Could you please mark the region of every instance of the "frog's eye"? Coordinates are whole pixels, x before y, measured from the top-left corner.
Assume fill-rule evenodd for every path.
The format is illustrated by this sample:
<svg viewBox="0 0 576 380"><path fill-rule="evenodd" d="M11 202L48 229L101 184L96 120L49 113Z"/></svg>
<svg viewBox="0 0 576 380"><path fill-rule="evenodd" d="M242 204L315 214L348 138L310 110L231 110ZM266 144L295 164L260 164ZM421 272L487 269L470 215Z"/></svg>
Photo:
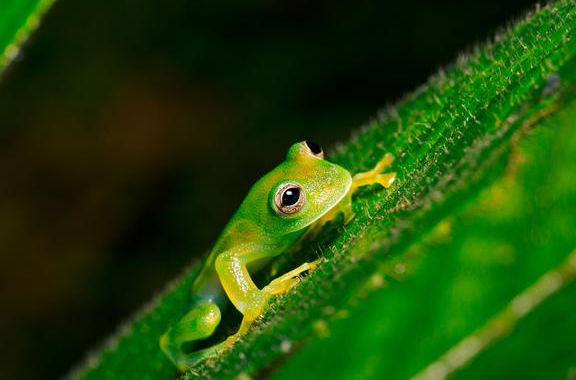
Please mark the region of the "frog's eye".
<svg viewBox="0 0 576 380"><path fill-rule="evenodd" d="M274 207L276 212L281 216L294 214L302 209L306 201L305 193L300 185L296 183L291 182L280 185L276 191L274 198Z"/></svg>
<svg viewBox="0 0 576 380"><path fill-rule="evenodd" d="M310 152L312 154L317 157L322 159L324 158L324 154L322 149L320 145L314 142L310 141L304 141L304 143Z"/></svg>

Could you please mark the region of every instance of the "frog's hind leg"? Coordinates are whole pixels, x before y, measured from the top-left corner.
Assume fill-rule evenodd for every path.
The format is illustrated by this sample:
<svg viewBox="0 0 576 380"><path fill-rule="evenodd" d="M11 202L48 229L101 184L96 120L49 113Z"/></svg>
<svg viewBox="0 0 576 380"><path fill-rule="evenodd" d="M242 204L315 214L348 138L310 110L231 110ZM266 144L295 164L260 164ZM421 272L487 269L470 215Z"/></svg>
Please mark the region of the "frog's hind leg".
<svg viewBox="0 0 576 380"><path fill-rule="evenodd" d="M160 347L166 355L180 371L184 371L190 368L199 361L216 354L216 351L219 345L189 353L185 353L182 349L183 344L209 337L214 331L218 325L221 319L221 312L217 305L211 302L204 301L195 304L189 312L175 325L170 328L160 339Z"/></svg>

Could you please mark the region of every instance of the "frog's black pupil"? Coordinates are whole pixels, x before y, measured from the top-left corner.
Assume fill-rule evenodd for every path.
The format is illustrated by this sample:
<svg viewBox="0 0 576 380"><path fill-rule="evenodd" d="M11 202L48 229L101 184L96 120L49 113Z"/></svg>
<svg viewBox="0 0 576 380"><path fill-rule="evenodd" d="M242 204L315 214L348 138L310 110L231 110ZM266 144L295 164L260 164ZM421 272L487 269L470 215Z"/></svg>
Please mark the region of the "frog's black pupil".
<svg viewBox="0 0 576 380"><path fill-rule="evenodd" d="M291 187L286 190L282 196L282 205L285 206L291 206L297 203L300 197L300 189L296 187Z"/></svg>
<svg viewBox="0 0 576 380"><path fill-rule="evenodd" d="M310 150L313 154L318 155L322 153L322 148L317 143L310 141L305 141L306 144Z"/></svg>

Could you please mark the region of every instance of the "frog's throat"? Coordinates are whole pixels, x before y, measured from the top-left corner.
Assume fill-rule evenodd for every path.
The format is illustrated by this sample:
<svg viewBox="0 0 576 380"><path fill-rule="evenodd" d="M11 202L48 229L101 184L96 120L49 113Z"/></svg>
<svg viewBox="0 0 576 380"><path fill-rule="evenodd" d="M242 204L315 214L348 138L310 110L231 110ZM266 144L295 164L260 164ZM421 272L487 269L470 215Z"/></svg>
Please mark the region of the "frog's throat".
<svg viewBox="0 0 576 380"><path fill-rule="evenodd" d="M346 191L344 191L333 205L332 207L328 208L311 221L307 226L308 227L314 224L328 213L332 211L336 208L341 206L340 205L341 201L351 194L350 193L352 186L352 177L350 176L349 180L346 185Z"/></svg>

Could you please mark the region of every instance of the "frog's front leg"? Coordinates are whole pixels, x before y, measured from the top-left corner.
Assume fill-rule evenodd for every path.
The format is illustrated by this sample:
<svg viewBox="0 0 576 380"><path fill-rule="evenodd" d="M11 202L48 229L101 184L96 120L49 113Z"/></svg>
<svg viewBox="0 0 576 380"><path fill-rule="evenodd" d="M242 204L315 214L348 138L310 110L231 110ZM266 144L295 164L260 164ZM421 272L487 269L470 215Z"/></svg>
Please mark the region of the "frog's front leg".
<svg viewBox="0 0 576 380"><path fill-rule="evenodd" d="M222 285L230 300L234 305L244 316L242 323L238 332L226 341L231 344L238 337L247 331L251 323L260 316L264 308L272 296L278 294L285 292L297 283L298 276L303 272L314 269L317 265L319 261L317 260L312 263L304 263L299 267L277 278L261 290L255 285L248 271L247 266L251 263L261 259L276 255L276 253L260 249L242 249L234 251L227 251L217 256L215 267Z"/></svg>
<svg viewBox="0 0 576 380"><path fill-rule="evenodd" d="M262 290L272 295L280 294L286 292L299 282L299 277L303 272L310 271L314 270L320 264L323 259L321 258L309 263L307 262L277 278L272 281Z"/></svg>
<svg viewBox="0 0 576 380"><path fill-rule="evenodd" d="M351 221L355 215L352 208L352 196L360 187L375 184L379 184L388 189L394 182L396 178L396 172L385 173L381 173L392 164L394 160L394 156L387 152L382 159L376 164L374 168L368 171L355 174L352 178L352 183L349 190L340 202L321 218L312 226L311 231L315 232L319 230L324 224L333 219L341 212L344 214L344 220L345 224Z"/></svg>

